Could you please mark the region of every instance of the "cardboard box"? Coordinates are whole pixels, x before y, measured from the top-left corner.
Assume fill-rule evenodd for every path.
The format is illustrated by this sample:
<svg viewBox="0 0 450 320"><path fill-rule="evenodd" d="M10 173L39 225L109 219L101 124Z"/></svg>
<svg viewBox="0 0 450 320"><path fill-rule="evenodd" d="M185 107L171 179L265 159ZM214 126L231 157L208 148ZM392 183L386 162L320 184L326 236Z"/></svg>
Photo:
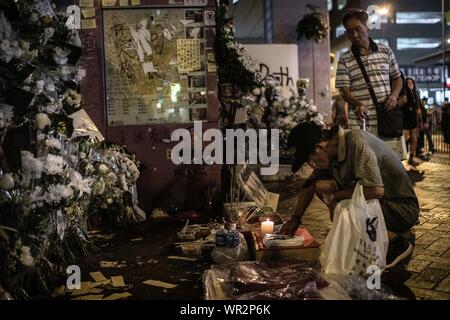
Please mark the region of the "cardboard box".
<svg viewBox="0 0 450 320"><path fill-rule="evenodd" d="M254 254L256 261L281 260L299 260L303 259L312 260L317 260L320 254L320 245L305 228L299 228L296 233L296 236L303 236L305 240L303 245L299 247L286 247L268 248L264 246L262 237L259 231L252 231L251 234L252 238L251 245L251 250Z"/></svg>

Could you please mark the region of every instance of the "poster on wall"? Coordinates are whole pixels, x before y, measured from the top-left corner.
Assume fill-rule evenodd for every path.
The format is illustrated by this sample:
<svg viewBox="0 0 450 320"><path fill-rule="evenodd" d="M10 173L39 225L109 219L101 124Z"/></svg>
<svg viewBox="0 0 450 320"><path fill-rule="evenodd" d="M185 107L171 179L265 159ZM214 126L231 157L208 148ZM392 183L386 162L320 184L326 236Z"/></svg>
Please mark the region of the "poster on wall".
<svg viewBox="0 0 450 320"><path fill-rule="evenodd" d="M160 123L185 123L195 121L207 121L206 86L206 66L204 50L204 10L179 8L159 9L145 9L105 10L103 19L105 58L105 76L108 126L125 125L138 125Z"/></svg>
<svg viewBox="0 0 450 320"><path fill-rule="evenodd" d="M290 89L296 91L296 82L299 77L298 52L298 48L296 44L245 44L244 46L252 58L259 62L261 75L263 79L269 75L271 75L279 81L282 88L283 95L288 96L292 95Z"/></svg>

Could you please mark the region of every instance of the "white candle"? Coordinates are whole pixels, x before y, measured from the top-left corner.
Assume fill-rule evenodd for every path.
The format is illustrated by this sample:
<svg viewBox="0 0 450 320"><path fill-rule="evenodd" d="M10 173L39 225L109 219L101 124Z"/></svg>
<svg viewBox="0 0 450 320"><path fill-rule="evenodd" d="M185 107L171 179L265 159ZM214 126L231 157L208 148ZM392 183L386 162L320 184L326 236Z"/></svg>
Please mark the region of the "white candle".
<svg viewBox="0 0 450 320"><path fill-rule="evenodd" d="M274 226L274 222L267 219L267 220L262 222L261 225L261 233L262 235L267 234L273 233Z"/></svg>

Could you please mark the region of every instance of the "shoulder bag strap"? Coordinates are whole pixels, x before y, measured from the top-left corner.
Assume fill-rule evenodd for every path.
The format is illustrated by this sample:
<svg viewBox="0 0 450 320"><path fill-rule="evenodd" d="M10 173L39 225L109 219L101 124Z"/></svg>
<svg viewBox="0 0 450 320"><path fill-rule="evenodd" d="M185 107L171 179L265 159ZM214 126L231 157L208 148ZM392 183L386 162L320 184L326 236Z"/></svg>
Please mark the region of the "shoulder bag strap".
<svg viewBox="0 0 450 320"><path fill-rule="evenodd" d="M353 46L351 50L358 64L363 76L366 83L366 86L370 94L373 103L376 109L378 109L378 102L374 91L372 85L368 76L365 68L361 60L360 56L358 52L356 52L356 50Z"/></svg>

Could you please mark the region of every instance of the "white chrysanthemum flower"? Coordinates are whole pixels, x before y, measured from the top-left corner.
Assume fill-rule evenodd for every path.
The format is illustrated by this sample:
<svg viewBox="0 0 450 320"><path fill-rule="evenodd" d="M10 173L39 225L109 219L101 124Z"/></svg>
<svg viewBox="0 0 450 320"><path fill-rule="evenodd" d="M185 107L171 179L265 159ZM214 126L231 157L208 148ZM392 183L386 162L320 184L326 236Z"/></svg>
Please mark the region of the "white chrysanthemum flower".
<svg viewBox="0 0 450 320"><path fill-rule="evenodd" d="M30 195L31 202L38 202L43 200L43 190L41 186L37 185L33 191Z"/></svg>
<svg viewBox="0 0 450 320"><path fill-rule="evenodd" d="M19 259L24 266L32 268L34 265L35 264L33 256L31 254L30 247L26 246L23 246L20 248L21 252L19 258Z"/></svg>
<svg viewBox="0 0 450 320"><path fill-rule="evenodd" d="M106 178L111 180L115 182L117 179L117 175L113 172L112 171L108 173L106 177Z"/></svg>
<svg viewBox="0 0 450 320"><path fill-rule="evenodd" d="M44 138L46 137L45 134L41 133L38 133L36 137L38 142L40 142L46 139Z"/></svg>
<svg viewBox="0 0 450 320"><path fill-rule="evenodd" d="M36 126L41 130L43 130L45 127L50 125L51 124L51 120L49 118L47 114L43 113L37 113L35 117Z"/></svg>
<svg viewBox="0 0 450 320"><path fill-rule="evenodd" d="M57 155L49 154L48 154L45 160L44 165L44 171L49 174L58 174L62 173L66 165L66 163L63 157Z"/></svg>
<svg viewBox="0 0 450 320"><path fill-rule="evenodd" d="M55 31L52 27L48 27L44 29L44 35L43 44L46 44L48 41L49 40L53 37Z"/></svg>
<svg viewBox="0 0 450 320"><path fill-rule="evenodd" d="M61 141L59 139L53 138L49 138L45 140L45 145L50 148L54 148L60 150L62 147Z"/></svg>
<svg viewBox="0 0 450 320"><path fill-rule="evenodd" d="M94 172L95 169L92 163L88 163L85 167L85 170L87 174L89 174L93 172Z"/></svg>
<svg viewBox="0 0 450 320"><path fill-rule="evenodd" d="M122 190L127 191L129 191L128 185L126 179L125 175L121 174L120 173L119 178L121 184Z"/></svg>
<svg viewBox="0 0 450 320"><path fill-rule="evenodd" d="M45 201L50 204L57 204L64 199L71 197L74 193L72 188L68 186L60 184L56 184L58 185L50 185L47 192L45 194Z"/></svg>
<svg viewBox="0 0 450 320"><path fill-rule="evenodd" d="M98 195L102 195L105 190L105 183L103 179L100 179L96 181L93 186L92 189L94 193L94 194Z"/></svg>
<svg viewBox="0 0 450 320"><path fill-rule="evenodd" d="M90 194L91 192L91 187L93 180L92 178L88 178L84 179L80 173L74 170L71 174L71 181L69 185L79 192L78 196L80 197L84 194L82 193Z"/></svg>
<svg viewBox="0 0 450 320"><path fill-rule="evenodd" d="M52 56L55 63L59 65L63 65L67 63L68 61L68 56L70 52L69 50L66 50L62 48L56 47L58 48L54 48L53 56Z"/></svg>
<svg viewBox="0 0 450 320"><path fill-rule="evenodd" d="M30 177L33 177L37 179L41 178L41 176L43 169L43 164L41 160L35 158L33 154L31 152L27 151L21 151L22 167L24 174Z"/></svg>
<svg viewBox="0 0 450 320"><path fill-rule="evenodd" d="M252 90L252 94L256 96L259 96L261 93L261 89L259 88L255 88Z"/></svg>
<svg viewBox="0 0 450 320"><path fill-rule="evenodd" d="M46 83L45 86L45 90L48 92L54 92L56 90L55 87L54 83L52 82L48 82L50 83Z"/></svg>
<svg viewBox="0 0 450 320"><path fill-rule="evenodd" d="M108 172L109 168L104 164L102 164L104 163L100 164L99 168L99 172L103 174L106 174L104 173Z"/></svg>
<svg viewBox="0 0 450 320"><path fill-rule="evenodd" d="M7 125L12 119L14 115L13 108L13 106L6 104L0 104L0 112L2 112L3 116L3 120L1 124L0 123L0 127L3 126L7 126Z"/></svg>
<svg viewBox="0 0 450 320"><path fill-rule="evenodd" d="M0 178L0 189L6 190L10 190L14 188L15 185L13 177L11 173L6 173L8 174L1 175Z"/></svg>

